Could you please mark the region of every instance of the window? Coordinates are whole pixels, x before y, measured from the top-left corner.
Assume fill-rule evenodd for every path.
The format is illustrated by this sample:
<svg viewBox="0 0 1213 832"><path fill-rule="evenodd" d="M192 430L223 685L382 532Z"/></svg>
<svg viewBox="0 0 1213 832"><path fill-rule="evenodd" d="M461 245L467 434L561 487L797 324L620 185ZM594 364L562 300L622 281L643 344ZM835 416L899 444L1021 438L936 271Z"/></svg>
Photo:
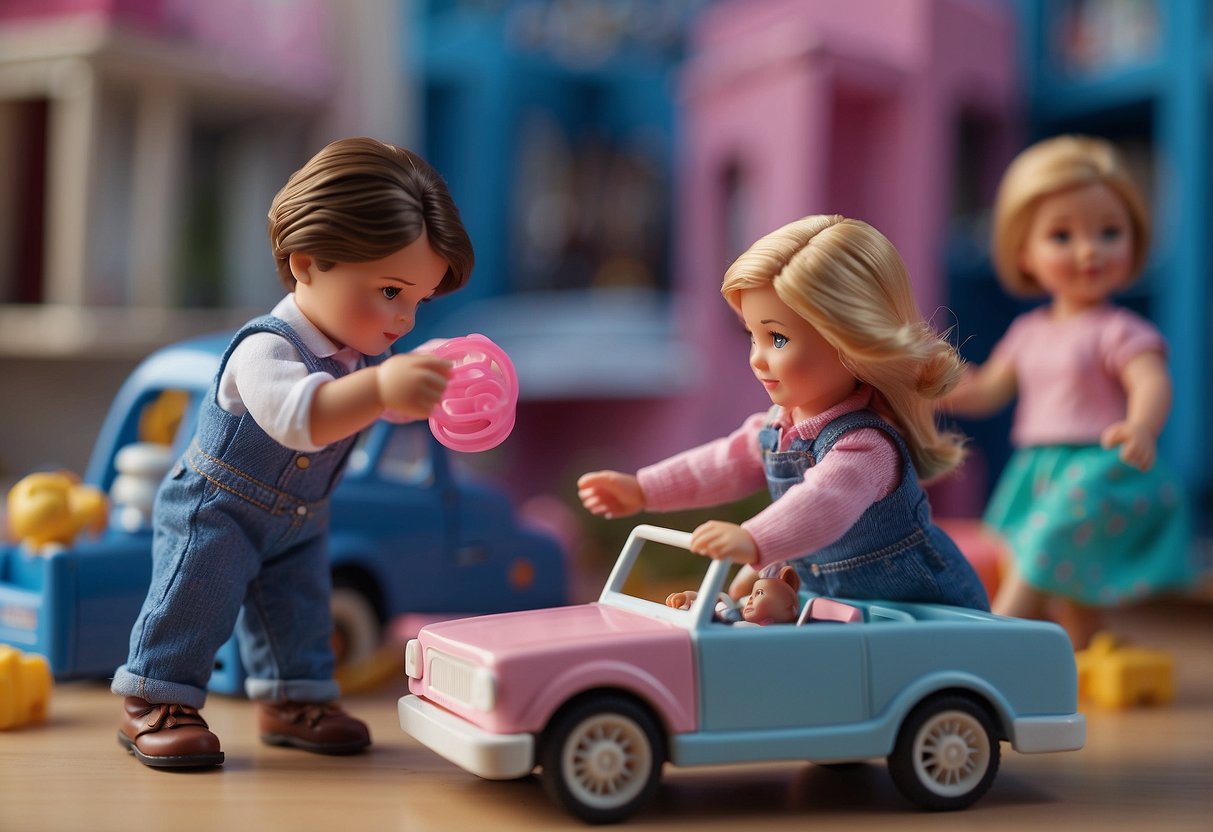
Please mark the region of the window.
<svg viewBox="0 0 1213 832"><path fill-rule="evenodd" d="M422 487L432 485L434 476L431 439L426 431L424 423L397 426L388 437L377 470L380 477L384 480Z"/></svg>

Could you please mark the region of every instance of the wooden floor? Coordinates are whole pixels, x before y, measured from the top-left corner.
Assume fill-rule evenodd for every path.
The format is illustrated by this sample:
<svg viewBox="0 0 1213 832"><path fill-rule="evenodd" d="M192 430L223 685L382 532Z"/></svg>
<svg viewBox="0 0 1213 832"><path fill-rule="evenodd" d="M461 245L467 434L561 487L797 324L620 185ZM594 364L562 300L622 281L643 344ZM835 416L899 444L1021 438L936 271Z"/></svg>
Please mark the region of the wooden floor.
<svg viewBox="0 0 1213 832"><path fill-rule="evenodd" d="M534 830L580 827L548 802L536 778L507 783L486 782L460 771L404 736L396 723L395 700L405 686L395 682L374 693L347 699L348 708L371 723L375 744L370 753L352 758L329 758L262 746L255 740L252 708L247 701L213 696L204 713L223 741L228 763L209 773L155 771L139 765L115 741L119 703L101 683L58 684L47 724L0 733L0 829L5 832L139 830L275 830L343 832L387 832L391 830ZM925 814L910 808L895 791L882 761L840 771L804 763L688 770L668 768L655 801L627 825L633 829L674 828L737 830L997 830L1213 830L1213 603L1154 606L1119 617L1118 630L1132 632L1138 644L1170 649L1179 660L1177 700L1169 706L1116 712L1088 710L1088 747L1077 753L1026 756L1004 747L1003 767L992 789L976 806L957 814Z"/></svg>

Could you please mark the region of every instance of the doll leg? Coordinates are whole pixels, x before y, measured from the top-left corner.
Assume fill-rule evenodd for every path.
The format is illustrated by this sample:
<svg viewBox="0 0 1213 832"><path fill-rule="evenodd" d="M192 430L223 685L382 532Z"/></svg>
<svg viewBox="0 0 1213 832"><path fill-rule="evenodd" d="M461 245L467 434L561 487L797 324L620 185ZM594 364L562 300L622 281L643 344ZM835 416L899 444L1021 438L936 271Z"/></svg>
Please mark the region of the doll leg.
<svg viewBox="0 0 1213 832"><path fill-rule="evenodd" d="M263 561L260 574L250 583L236 630L242 659L248 672L246 692L250 698L258 700L324 702L338 698L339 690L333 678L334 658L331 645L332 625L330 606L331 584L327 554L327 536L323 530L307 529L308 534L296 539L289 547L272 554Z"/></svg>
<svg viewBox="0 0 1213 832"><path fill-rule="evenodd" d="M243 531L232 522L229 513L217 511L188 516L178 523L175 517L164 518L156 530L153 560L153 575L149 593L132 631L128 661L116 671L111 690L122 696L136 696L154 703L171 703L200 709L204 704L217 650L231 634L239 612L245 585L257 569L257 556Z"/></svg>
<svg viewBox="0 0 1213 832"><path fill-rule="evenodd" d="M332 623L330 604L331 587L325 530L319 529L286 550L264 560L260 576L251 583L237 630L242 658L249 672L245 691L256 701L260 741L270 745L291 747L322 754L352 754L363 750L372 742L366 725L334 704L341 691L333 678L334 658L331 645Z"/></svg>
<svg viewBox="0 0 1213 832"><path fill-rule="evenodd" d="M1015 564L1009 564L991 608L995 614L1022 618L1039 619L1043 617L1047 597L1024 580Z"/></svg>
<svg viewBox="0 0 1213 832"><path fill-rule="evenodd" d="M1075 649L1080 650L1086 648L1095 634L1104 628L1104 615L1101 608L1081 604L1069 599L1059 599L1058 616L1059 622L1067 632Z"/></svg>
<svg viewBox="0 0 1213 832"><path fill-rule="evenodd" d="M257 554L242 529L234 524L228 511L199 512L165 511L159 518L154 544L153 577L145 604L132 631L129 661L116 671L111 690L124 697L124 714L118 731L118 742L143 764L159 768L198 767L220 765L225 759L218 740L198 711L206 700L206 688L217 649L229 635L237 616L245 584L257 566Z"/></svg>

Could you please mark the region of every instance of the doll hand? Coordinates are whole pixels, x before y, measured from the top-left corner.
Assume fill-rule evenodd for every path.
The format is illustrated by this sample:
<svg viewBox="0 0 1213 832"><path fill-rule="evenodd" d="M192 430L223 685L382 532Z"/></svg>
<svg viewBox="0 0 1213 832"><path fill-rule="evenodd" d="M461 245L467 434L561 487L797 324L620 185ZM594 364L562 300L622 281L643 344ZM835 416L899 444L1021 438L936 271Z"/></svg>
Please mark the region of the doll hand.
<svg viewBox="0 0 1213 832"><path fill-rule="evenodd" d="M585 474L578 481L578 495L586 509L592 513L610 518L621 517L637 513L645 508L645 499L638 481L635 476L613 471L598 471Z"/></svg>
<svg viewBox="0 0 1213 832"><path fill-rule="evenodd" d="M1147 471L1152 467L1156 454L1156 438L1150 430L1128 421L1121 421L1110 426L1101 434L1101 445L1106 449L1120 446L1120 457L1122 461L1142 471Z"/></svg>
<svg viewBox="0 0 1213 832"><path fill-rule="evenodd" d="M739 525L722 521L709 521L696 528L692 533L690 549L694 553L717 559L727 559L743 564L753 564L757 559L757 547L751 535Z"/></svg>
<svg viewBox="0 0 1213 832"><path fill-rule="evenodd" d="M672 593L665 600L666 605L673 608L684 610L688 610L697 596L697 592L692 590Z"/></svg>
<svg viewBox="0 0 1213 832"><path fill-rule="evenodd" d="M406 353L391 356L377 367L377 380L379 396L384 407L410 418L423 419L428 417L445 390L451 370L450 362L428 354Z"/></svg>
<svg viewBox="0 0 1213 832"><path fill-rule="evenodd" d="M746 564L737 572L729 586L728 594L734 601L738 601L751 593L754 585L760 574L753 566Z"/></svg>

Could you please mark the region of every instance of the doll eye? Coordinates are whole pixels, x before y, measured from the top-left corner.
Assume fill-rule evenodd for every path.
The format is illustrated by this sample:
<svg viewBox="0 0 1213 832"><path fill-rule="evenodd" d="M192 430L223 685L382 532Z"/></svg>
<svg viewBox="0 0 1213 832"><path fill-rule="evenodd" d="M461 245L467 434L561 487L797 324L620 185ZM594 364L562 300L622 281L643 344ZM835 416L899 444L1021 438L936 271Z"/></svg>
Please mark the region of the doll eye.
<svg viewBox="0 0 1213 832"><path fill-rule="evenodd" d="M1063 244L1069 242L1071 238L1071 233L1067 230L1057 230L1050 233L1049 238L1054 242Z"/></svg>
<svg viewBox="0 0 1213 832"><path fill-rule="evenodd" d="M1123 234L1123 229L1118 226L1108 226L1101 230L1101 236L1103 240L1111 242L1120 239Z"/></svg>
<svg viewBox="0 0 1213 832"><path fill-rule="evenodd" d="M381 289L381 291L384 297L388 300L393 300L399 295L402 290L401 287L395 286L386 286Z"/></svg>
<svg viewBox="0 0 1213 832"><path fill-rule="evenodd" d="M788 338L782 334L777 332L771 332L772 344L776 349L782 349L788 342Z"/></svg>

